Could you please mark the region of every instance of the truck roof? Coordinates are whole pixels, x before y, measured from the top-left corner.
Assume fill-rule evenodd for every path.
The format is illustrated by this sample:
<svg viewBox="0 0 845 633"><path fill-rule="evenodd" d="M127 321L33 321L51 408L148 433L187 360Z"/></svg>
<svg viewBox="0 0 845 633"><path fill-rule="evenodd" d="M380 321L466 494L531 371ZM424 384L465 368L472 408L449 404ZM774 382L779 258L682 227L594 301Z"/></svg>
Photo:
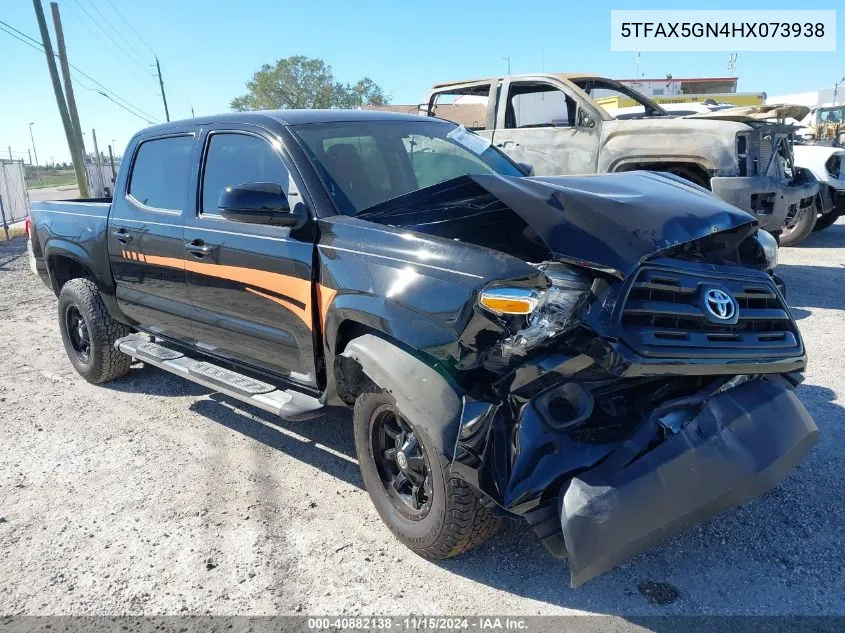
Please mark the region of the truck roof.
<svg viewBox="0 0 845 633"><path fill-rule="evenodd" d="M343 109L290 109L288 110L271 110L236 112L224 113L179 120L147 127L143 130L145 134L164 132L190 124L195 125L229 123L242 123L265 124L269 122L279 123L284 126L314 123L364 121L421 120L419 115L380 111Z"/></svg>

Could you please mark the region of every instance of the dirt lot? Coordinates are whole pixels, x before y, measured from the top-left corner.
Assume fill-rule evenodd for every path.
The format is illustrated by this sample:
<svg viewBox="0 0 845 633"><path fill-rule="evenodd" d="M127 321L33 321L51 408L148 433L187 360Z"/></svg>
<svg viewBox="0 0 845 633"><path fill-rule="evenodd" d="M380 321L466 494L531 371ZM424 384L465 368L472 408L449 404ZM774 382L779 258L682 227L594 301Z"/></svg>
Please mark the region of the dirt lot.
<svg viewBox="0 0 845 633"><path fill-rule="evenodd" d="M696 529L575 590L569 589L567 564L552 559L529 531L515 523L484 547L440 565L417 558L391 538L369 501L356 466L349 415L338 412L310 422L288 423L152 368L136 366L128 377L104 387L92 387L75 374L65 356L56 326L55 297L28 271L23 240L0 246L0 591L0 613L56 614L305 613L623 614L845 614L845 462L843 338L845 299L845 221L796 248L781 250L781 268L811 356L806 382L798 392L822 430L822 442L791 477L773 492ZM669 604L655 604L644 580L671 585L656 588Z"/></svg>

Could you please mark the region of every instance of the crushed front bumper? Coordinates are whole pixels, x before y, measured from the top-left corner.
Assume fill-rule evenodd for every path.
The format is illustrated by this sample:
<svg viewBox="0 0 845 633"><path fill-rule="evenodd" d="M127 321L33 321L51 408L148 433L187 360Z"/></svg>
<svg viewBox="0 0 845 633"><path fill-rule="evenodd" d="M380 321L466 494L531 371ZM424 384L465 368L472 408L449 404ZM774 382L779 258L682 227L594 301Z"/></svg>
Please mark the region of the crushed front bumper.
<svg viewBox="0 0 845 633"><path fill-rule="evenodd" d="M795 210L811 205L820 188L814 177L792 182L766 176L756 176L754 177L713 177L710 182L712 191L715 195L754 216L758 221L760 227L770 232L777 232L781 230L792 206L795 205Z"/></svg>
<svg viewBox="0 0 845 633"><path fill-rule="evenodd" d="M570 565L572 587L578 586L593 577L612 568L654 544L759 495L775 486L794 468L818 441L819 432L811 417L793 392L776 383L763 380L746 383L713 396L685 427L652 449L618 468L607 468L614 461L612 453L599 465L573 478L559 496L560 521Z"/></svg>

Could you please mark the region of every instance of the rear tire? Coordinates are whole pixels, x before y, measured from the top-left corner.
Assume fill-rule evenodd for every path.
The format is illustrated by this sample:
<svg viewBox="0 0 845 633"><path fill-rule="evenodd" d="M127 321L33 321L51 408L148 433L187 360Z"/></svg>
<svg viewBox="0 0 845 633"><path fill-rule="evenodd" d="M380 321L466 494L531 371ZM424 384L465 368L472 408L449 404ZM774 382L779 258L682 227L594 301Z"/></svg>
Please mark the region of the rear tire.
<svg viewBox="0 0 845 633"><path fill-rule="evenodd" d="M815 200L811 206L798 212L799 214L792 223L784 226L779 241L780 246L788 247L795 246L802 242L812 233L817 222L818 214Z"/></svg>
<svg viewBox="0 0 845 633"><path fill-rule="evenodd" d="M70 361L78 373L90 383L99 384L124 376L128 372L132 358L113 348L116 340L130 333L128 328L111 317L94 282L89 279L77 278L67 282L60 291L58 306L59 327L64 345Z"/></svg>
<svg viewBox="0 0 845 633"><path fill-rule="evenodd" d="M381 518L400 541L417 554L429 559L442 559L460 554L485 541L498 529L501 522L490 513L467 483L450 473L447 461L424 431L410 423L398 408L393 397L385 391L362 393L356 400L353 413L355 444L360 469L369 494ZM396 437L400 438L395 445L413 446L407 457L396 459L399 452L389 443ZM403 485L395 485L403 473L407 473ZM411 460L421 468L412 474ZM393 459L383 456L393 450ZM402 435L390 436L398 429ZM413 481L419 482L413 489ZM392 432L386 429L392 425ZM400 464L407 466L404 471Z"/></svg>

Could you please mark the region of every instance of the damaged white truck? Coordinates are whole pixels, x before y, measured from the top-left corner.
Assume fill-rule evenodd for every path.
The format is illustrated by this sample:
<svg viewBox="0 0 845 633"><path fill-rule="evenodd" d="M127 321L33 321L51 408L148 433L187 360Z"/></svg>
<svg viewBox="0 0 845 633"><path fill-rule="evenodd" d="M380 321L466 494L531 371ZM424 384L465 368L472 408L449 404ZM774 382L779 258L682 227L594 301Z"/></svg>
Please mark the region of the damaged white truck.
<svg viewBox="0 0 845 633"><path fill-rule="evenodd" d="M460 123L485 138L516 161L530 166L536 176L605 173L644 170L671 172L708 189L721 198L752 214L762 228L777 236L802 213L812 213L819 187L810 171L795 168L791 151L791 126L765 123L752 113L726 115L723 111L676 119L646 97L616 81L596 75L545 73L500 77L435 84L425 97L423 108L426 113ZM632 100L636 107L616 107Z"/></svg>

